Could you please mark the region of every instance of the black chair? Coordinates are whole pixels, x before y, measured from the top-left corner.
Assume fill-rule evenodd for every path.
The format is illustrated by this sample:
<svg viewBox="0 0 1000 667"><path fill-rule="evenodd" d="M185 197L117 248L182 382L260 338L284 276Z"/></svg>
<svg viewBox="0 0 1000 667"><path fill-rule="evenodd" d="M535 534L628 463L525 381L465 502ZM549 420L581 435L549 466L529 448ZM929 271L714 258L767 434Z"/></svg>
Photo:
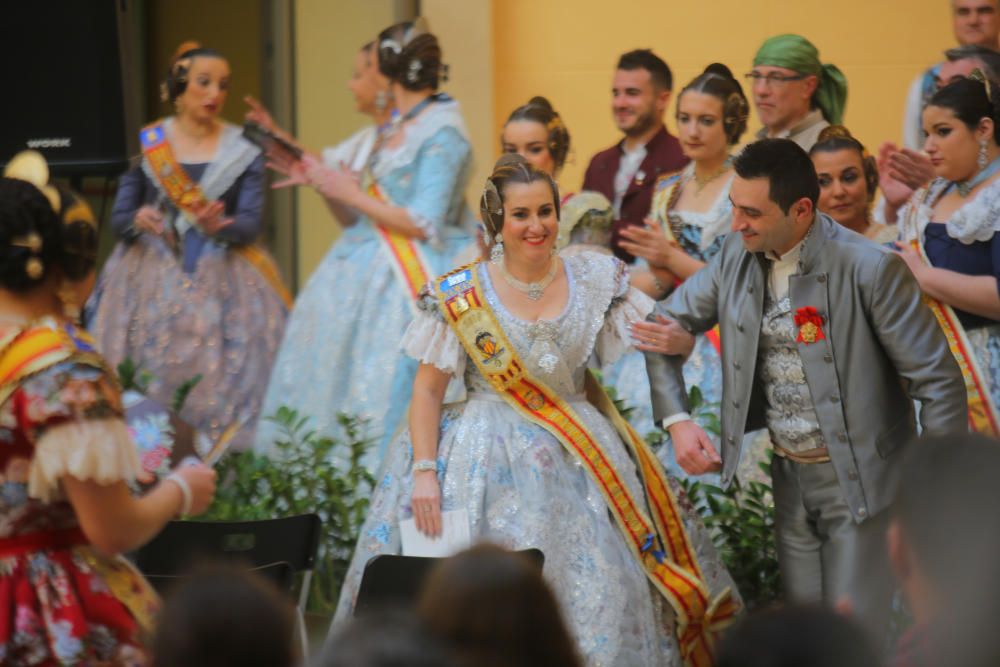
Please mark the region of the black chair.
<svg viewBox="0 0 1000 667"><path fill-rule="evenodd" d="M155 538L140 549L135 556L135 563L139 570L150 579L179 576L199 562L208 560L241 563L250 568L261 568L279 563L286 563L294 573L303 573L297 607L303 650L307 649L304 616L321 533L321 520L317 514L304 514L289 517L252 521L210 522L190 521L170 521ZM285 589L293 593L293 583L287 582Z"/></svg>
<svg viewBox="0 0 1000 667"><path fill-rule="evenodd" d="M269 581L281 590L291 592L294 588L295 569L288 563L282 561L251 568L247 570ZM173 587L188 578L187 574L166 575L162 574L148 574L144 575L147 580L161 596L167 595Z"/></svg>
<svg viewBox="0 0 1000 667"><path fill-rule="evenodd" d="M414 604L431 569L442 559L438 558L395 555L378 555L369 560L365 567L354 608L354 614L358 615L390 606L408 607ZM544 563L544 554L537 547L517 552L526 556L542 570Z"/></svg>

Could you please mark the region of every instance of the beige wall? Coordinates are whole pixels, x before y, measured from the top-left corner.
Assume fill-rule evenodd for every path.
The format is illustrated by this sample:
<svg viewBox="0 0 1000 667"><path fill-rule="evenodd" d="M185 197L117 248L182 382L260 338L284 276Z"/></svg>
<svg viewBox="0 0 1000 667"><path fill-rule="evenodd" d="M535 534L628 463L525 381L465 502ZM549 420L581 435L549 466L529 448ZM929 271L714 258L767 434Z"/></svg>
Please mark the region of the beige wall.
<svg viewBox="0 0 1000 667"><path fill-rule="evenodd" d="M941 59L941 51L953 45L948 0L734 0L691 2L652 0L500 0L494 4L495 76L494 80L496 131L509 112L536 94L546 95L563 116L572 134L575 157L561 178L564 188L578 189L590 156L620 139L610 118L610 79L618 55L633 48L651 47L669 63L674 73L676 91L714 60L727 64L741 81L759 44L769 35L795 31L815 42L824 61L839 65L850 81L845 123L872 150L883 139L899 140L906 87L922 68ZM752 117L751 130L760 126Z"/></svg>
<svg viewBox="0 0 1000 667"><path fill-rule="evenodd" d="M296 134L303 144L316 149L338 143L369 122L369 118L355 111L354 102L347 87L354 58L359 48L396 20L397 3L393 0L296 0L294 23L296 118ZM301 188L298 194L298 268L299 286L303 285L338 235L339 228L318 196L312 190Z"/></svg>
<svg viewBox="0 0 1000 667"><path fill-rule="evenodd" d="M475 167L467 188L467 200L475 205L486 177L490 174L498 141L496 133L494 83L493 0L422 0L420 4L421 12L428 20L432 31L439 37L444 52L444 60L449 66L449 80L442 88L460 102L474 151Z"/></svg>
<svg viewBox="0 0 1000 667"><path fill-rule="evenodd" d="M147 91L147 116L142 122L149 122L173 110L159 99L159 83L164 80L169 62L178 46L186 41L194 40L225 55L230 64L232 74L230 93L222 115L231 122L242 125L244 110L242 99L247 93L260 98L262 59L261 55L262 33L261 17L257 3L250 4L245 0L149 0L147 7Z"/></svg>

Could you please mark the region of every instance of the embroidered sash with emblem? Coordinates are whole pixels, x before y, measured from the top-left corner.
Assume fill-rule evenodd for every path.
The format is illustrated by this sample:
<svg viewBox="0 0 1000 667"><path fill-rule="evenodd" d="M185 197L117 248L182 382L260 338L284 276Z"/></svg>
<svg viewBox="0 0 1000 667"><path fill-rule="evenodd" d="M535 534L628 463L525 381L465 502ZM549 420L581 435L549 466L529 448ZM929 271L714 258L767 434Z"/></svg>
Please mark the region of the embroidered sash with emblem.
<svg viewBox="0 0 1000 667"><path fill-rule="evenodd" d="M143 128L140 133L140 142L144 158L148 162L161 190L184 216L192 221L196 218L195 210L208 203L206 196L198 184L194 182L176 159L165 133L163 122L158 121ZM252 244L232 246L233 250L251 264L279 296L287 309L291 307L293 300L290 293L283 283L277 268L270 256Z"/></svg>
<svg viewBox="0 0 1000 667"><path fill-rule="evenodd" d="M619 414L596 378L588 377L587 398L610 419L637 463L646 498L636 500L598 441L574 409L546 385L528 373L483 295L475 265L468 265L436 279L435 285L442 312L477 368L506 403L531 422L547 430L576 458L599 488L629 548L658 592L668 601L676 615L679 645L686 664L695 667L710 667L717 633L730 623L738 608L728 588L713 600L706 586L667 476L646 443Z"/></svg>

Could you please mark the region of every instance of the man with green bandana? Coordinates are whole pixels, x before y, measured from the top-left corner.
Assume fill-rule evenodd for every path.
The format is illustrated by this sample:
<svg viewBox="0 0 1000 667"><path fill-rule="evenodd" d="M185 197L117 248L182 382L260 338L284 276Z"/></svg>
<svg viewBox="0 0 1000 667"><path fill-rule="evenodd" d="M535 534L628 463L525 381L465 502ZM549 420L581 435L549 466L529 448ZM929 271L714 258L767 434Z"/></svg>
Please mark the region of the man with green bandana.
<svg viewBox="0 0 1000 667"><path fill-rule="evenodd" d="M803 37L791 33L772 37L764 42L754 58L752 71L746 75L751 87L756 109L763 126L756 138L789 138L807 151L813 146L823 128L831 124L841 124L847 97L847 81L842 72L834 65L821 63L817 48Z"/></svg>

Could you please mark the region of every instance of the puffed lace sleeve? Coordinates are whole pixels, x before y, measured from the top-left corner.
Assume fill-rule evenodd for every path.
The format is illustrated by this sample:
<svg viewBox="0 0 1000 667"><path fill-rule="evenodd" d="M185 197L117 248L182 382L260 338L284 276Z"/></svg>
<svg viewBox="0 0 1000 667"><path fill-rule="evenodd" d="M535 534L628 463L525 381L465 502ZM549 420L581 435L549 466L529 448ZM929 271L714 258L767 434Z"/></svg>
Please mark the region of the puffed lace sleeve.
<svg viewBox="0 0 1000 667"><path fill-rule="evenodd" d="M106 371L87 365L68 362L53 367L24 383L12 399L21 402L22 426L35 446L29 470L28 495L46 502L61 496L60 479L66 475L104 485L120 481L131 482L141 470L138 455L124 418L117 386Z"/></svg>
<svg viewBox="0 0 1000 667"><path fill-rule="evenodd" d="M598 335L596 343L596 351L602 365L612 364L633 346L633 342L630 327L633 322L645 320L646 316L652 311L655 303L651 298L639 290L630 286L627 266L615 258L614 295L606 315L604 324Z"/></svg>
<svg viewBox="0 0 1000 667"><path fill-rule="evenodd" d="M401 347L405 354L423 363L433 365L439 369L460 378L464 373L466 361L466 354L461 344L439 309L439 303L431 285L426 285L419 294L417 313L405 332Z"/></svg>

